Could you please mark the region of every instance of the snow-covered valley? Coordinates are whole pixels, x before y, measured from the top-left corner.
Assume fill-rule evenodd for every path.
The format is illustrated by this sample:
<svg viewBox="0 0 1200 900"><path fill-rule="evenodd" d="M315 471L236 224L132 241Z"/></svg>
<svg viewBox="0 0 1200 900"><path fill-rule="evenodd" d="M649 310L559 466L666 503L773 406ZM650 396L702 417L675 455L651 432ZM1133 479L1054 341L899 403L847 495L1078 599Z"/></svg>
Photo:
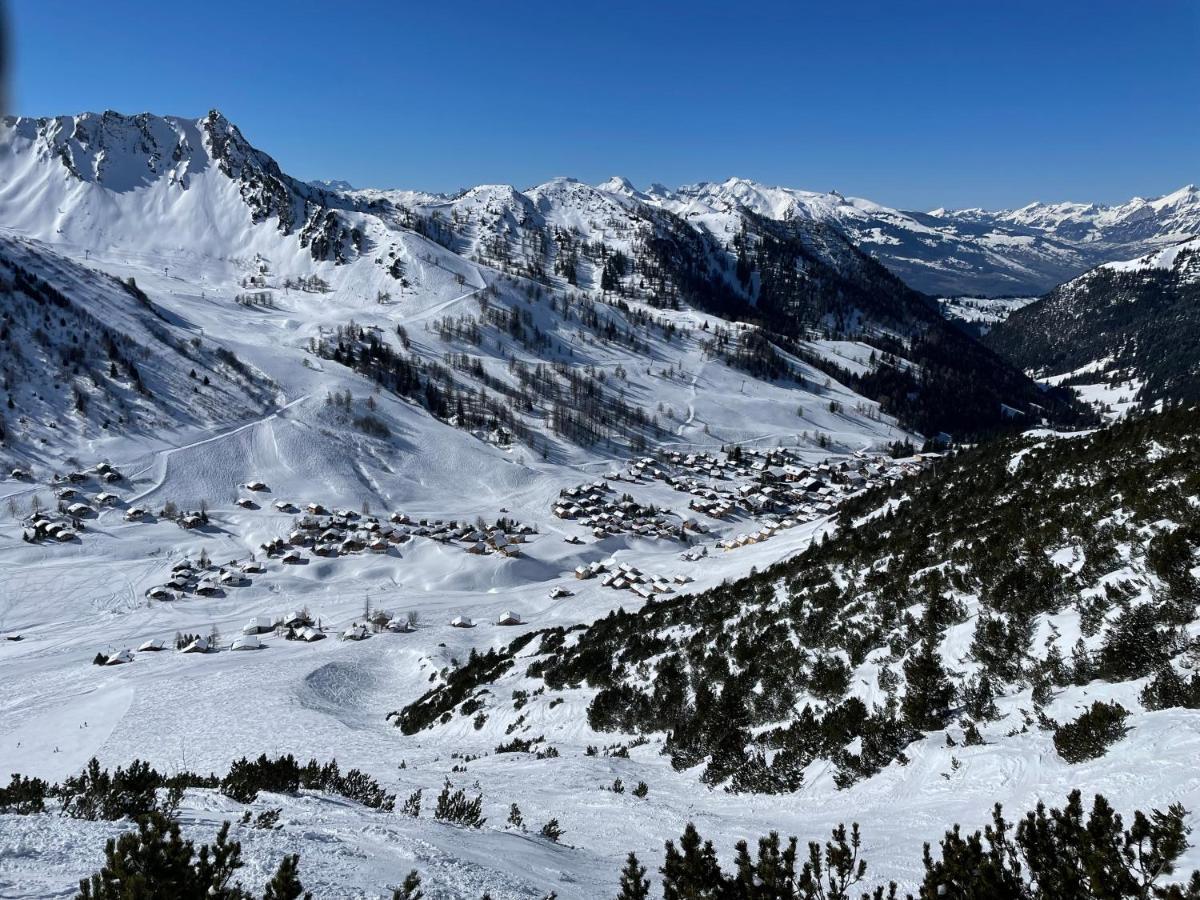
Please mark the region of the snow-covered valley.
<svg viewBox="0 0 1200 900"><path fill-rule="evenodd" d="M710 592L715 596L848 530L838 511L890 487L896 492L849 528L895 514L910 480L936 476L944 457L884 406L936 367L905 354L940 326L933 305L883 277L838 230L834 206L896 220L867 202L806 195L812 222L783 233L804 195L735 184L641 193L619 180L598 188L560 179L526 192L485 186L453 198L299 184L221 118L104 117L20 120L0 152L0 289L5 398L0 424L0 770L60 782L97 757L105 767L145 760L162 772L224 773L236 758L289 754L364 770L400 801L421 789L427 807L418 819L316 792L259 795L251 810L280 809L279 828L240 827L248 884L264 882L284 854L299 853L305 886L318 897L387 897L416 868L428 898L610 898L630 849L653 871L690 821L730 860L734 843L774 831L822 841L839 822L860 822L871 881L913 891L922 879L921 849L955 823L981 828L998 802L1015 815L1078 789L1104 793L1124 815L1177 802L1200 812L1200 721L1191 708L1148 708L1139 699L1151 676L1056 685L1049 700L1020 678L998 688L995 713L973 741L959 717L916 737L862 778L843 779L844 759L806 758L800 788L777 794L733 791L670 757L664 732L593 730L594 684L549 688L525 669L554 628L574 641L614 613ZM1040 559L1077 594L1035 616L1036 653L1100 652L1109 621L1164 589L1146 548L1172 521L1144 522L1116 503L1104 521L1137 532L1094 561L1066 529ZM129 823L0 813L0 896L66 896L102 862L104 841ZM769 258L748 251L793 240L804 249L788 285L818 296L788 342L757 321L690 300L722 283L739 299L759 299ZM520 665L449 715L407 734L392 715L450 684L470 660L538 631ZM821 646L847 674L841 692L877 711L894 705L905 636L881 631L853 652ZM1108 755L1068 764L1041 716L1064 722L1098 699L1131 709L1130 731ZM951 607L936 647L963 684L979 674L974 628L993 613L965 581L944 588ZM214 789L191 789L179 808L185 835L202 842L247 808ZM1038 391L1017 372L980 402L991 417L1041 424L1051 405L1008 406ZM429 809L445 781L483 797L481 829L435 821ZM1014 479L1041 449L1076 439L1049 426L1004 462ZM817 650L795 643L800 700L832 707L801 671ZM1113 593L1121 603L1086 626L1074 603ZM1196 620L1178 625L1189 646L1170 657L1182 669L1195 664ZM995 300L960 302L963 317L991 324ZM829 583L841 590L871 576L848 567ZM853 300L840 307L818 292L829 283ZM850 609L825 631L875 615ZM1178 477L1183 504L1196 504L1193 481ZM714 630L736 635L745 624L739 613ZM538 832L552 818L562 827L558 842ZM922 615L916 601L901 615L906 629ZM1180 868L1200 867L1200 850L1188 850ZM181 652L201 636L209 652Z"/></svg>

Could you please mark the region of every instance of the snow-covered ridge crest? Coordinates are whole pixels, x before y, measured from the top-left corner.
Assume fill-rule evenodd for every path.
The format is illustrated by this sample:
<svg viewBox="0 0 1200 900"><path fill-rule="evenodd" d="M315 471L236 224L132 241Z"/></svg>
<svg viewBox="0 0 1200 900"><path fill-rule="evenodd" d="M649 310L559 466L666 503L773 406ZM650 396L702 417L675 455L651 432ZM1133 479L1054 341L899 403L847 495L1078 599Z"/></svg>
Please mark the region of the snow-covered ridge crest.
<svg viewBox="0 0 1200 900"><path fill-rule="evenodd" d="M233 123L215 110L198 119L141 114L127 115L112 111L48 118L11 117L4 120L5 139L0 145L0 207L6 227L35 238L84 246L139 246L149 250L188 250L205 256L230 257L250 250L280 256L281 243L306 252L311 259L344 262L362 252L368 227L362 212L365 205L344 195L300 182L284 173L272 157L252 146ZM255 229L266 222L272 229Z"/></svg>
<svg viewBox="0 0 1200 900"><path fill-rule="evenodd" d="M1200 238L1194 238L1152 252L1132 260L1120 261L1105 264L1102 268L1123 272L1151 270L1172 270L1186 264L1189 259L1188 254L1195 254L1200 251ZM1190 278L1195 279L1200 273L1191 273Z"/></svg>
<svg viewBox="0 0 1200 900"><path fill-rule="evenodd" d="M0 150L0 212L7 226L45 240L80 237L77 216L109 219L135 206L143 231L153 212L162 224L160 243L201 220L216 252L235 253L255 242L244 232L247 214L252 225L270 222L315 260L342 263L370 253L377 243L388 243L405 210L463 216L476 231L468 244L487 242L494 226L509 232L526 218L531 204L545 225L577 229L586 238L607 222L627 230L656 211L674 214L695 227L719 235L744 211L778 221L812 221L835 227L917 290L947 296L1037 295L1106 261L1133 257L1200 232L1200 192L1191 185L1151 201L1139 198L1115 206L1081 203L1033 203L1019 209L991 212L980 209L905 211L831 190L815 191L768 185L738 177L669 189L655 183L642 191L630 179L614 176L596 187L563 177L523 190L510 186L478 186L451 196L411 190L354 190L343 182L303 182L285 174L271 157L251 145L236 126L215 110L200 119L108 112L49 118L5 119L6 140ZM97 188L116 195L92 198ZM198 188L202 198L182 198ZM253 250L265 253L264 237Z"/></svg>

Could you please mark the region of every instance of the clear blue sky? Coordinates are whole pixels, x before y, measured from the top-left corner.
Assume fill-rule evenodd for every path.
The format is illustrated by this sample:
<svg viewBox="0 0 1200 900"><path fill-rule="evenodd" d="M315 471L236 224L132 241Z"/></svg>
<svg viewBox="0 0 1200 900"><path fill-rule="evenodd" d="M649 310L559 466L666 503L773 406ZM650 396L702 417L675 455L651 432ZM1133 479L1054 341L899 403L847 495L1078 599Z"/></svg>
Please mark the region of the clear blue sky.
<svg viewBox="0 0 1200 900"><path fill-rule="evenodd" d="M356 185L450 190L479 182L508 182L522 188L558 174L595 182L614 174L672 185L735 175L811 189L835 189L904 208L1018 205L1036 199L1114 201L1163 193L1200 179L1200 7L1198 0L1002 0L860 0L856 2L632 2L439 0L341 3L206 0L196 3L52 0L9 0L14 62L11 104L19 114L49 115L107 108L195 116L218 107L289 172L303 178L343 178Z"/></svg>

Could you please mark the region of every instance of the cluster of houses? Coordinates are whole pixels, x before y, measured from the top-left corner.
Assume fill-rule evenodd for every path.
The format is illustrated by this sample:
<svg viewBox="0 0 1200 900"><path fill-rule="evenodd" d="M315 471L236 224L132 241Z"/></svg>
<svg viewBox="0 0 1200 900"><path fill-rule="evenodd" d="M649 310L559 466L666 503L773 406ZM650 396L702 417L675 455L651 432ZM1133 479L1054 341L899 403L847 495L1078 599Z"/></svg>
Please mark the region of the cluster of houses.
<svg viewBox="0 0 1200 900"><path fill-rule="evenodd" d="M64 474L54 474L51 482L54 486L86 483L93 478L106 484L114 484L123 481L124 477L117 468L106 462L102 462L89 469L74 471ZM13 470L13 477L30 478L29 473L24 473L20 476L16 475L18 470Z"/></svg>
<svg viewBox="0 0 1200 900"><path fill-rule="evenodd" d="M274 634L286 640L311 643L325 639L328 635L319 620L314 620L307 609L299 609L278 617L263 615L251 617L229 644L231 652L264 649L263 635ZM416 629L416 615L395 615L379 610L361 622L353 622L337 633L340 640L355 642L364 640L374 633L388 632L398 634L413 633ZM191 634L183 635L177 633L174 641L177 652L189 654L205 654L218 651L215 637ZM135 651L129 648L99 652L93 660L96 665L112 666L132 663ZM520 614L506 609L497 617L496 625L512 626L524 624ZM164 640L147 640L137 648L137 652L155 652L167 649ZM468 616L458 615L449 622L450 627L473 628L476 623ZM178 571L184 571L181 563Z"/></svg>
<svg viewBox="0 0 1200 900"><path fill-rule="evenodd" d="M71 521L47 516L40 514L34 514L26 520L26 527L23 533L23 540L29 543L40 542L69 542L76 539L78 527Z"/></svg>
<svg viewBox="0 0 1200 900"><path fill-rule="evenodd" d="M27 542L71 542L82 528L82 520L96 515L97 509L114 506L120 502L120 496L107 490L100 490L90 498L83 492L82 487L93 480L102 484L111 484L123 480L121 473L109 463L103 462L91 469L53 475L50 483L55 495L57 512L39 511L33 513L26 519L23 539ZM13 469L11 474L14 479L29 480L31 474L21 469Z"/></svg>
<svg viewBox="0 0 1200 900"><path fill-rule="evenodd" d="M184 559L174 564L169 578L166 583L151 588L145 593L148 598L161 601L178 600L186 594L206 597L223 596L226 588L250 585L249 575L262 573L266 570L262 563L254 559L239 562L233 561L223 566L213 566L203 554L198 561Z"/></svg>
<svg viewBox="0 0 1200 900"><path fill-rule="evenodd" d="M536 530L533 526L501 520L491 525L442 520L414 519L401 512L393 513L387 521L350 510L326 510L320 503L309 503L286 538L262 545L262 549L270 556L280 556L284 563L300 562L303 557L298 548L311 548L312 555L328 557L364 552L387 553L392 546L402 544L417 536L444 543L457 543L464 546L466 552L478 555L495 554L516 557L521 555L521 547ZM294 505L286 504L287 509L295 511Z"/></svg>
<svg viewBox="0 0 1200 900"><path fill-rule="evenodd" d="M859 452L851 458L835 458L813 465L788 448L746 449L738 447L729 451L688 453L667 450L658 457L635 458L625 473L610 473L608 478L642 483L653 479L689 495L688 509L714 519L761 518L758 528L717 542L718 548L731 549L767 540L782 530L831 514L844 499L876 485L893 482L911 475L941 455L929 453L902 460ZM685 520L684 526L701 532L708 530L702 523Z"/></svg>
<svg viewBox="0 0 1200 900"><path fill-rule="evenodd" d="M672 580L662 576L650 576L629 563L597 562L578 566L575 570L575 578L583 580L598 578L603 586L618 590L628 590L646 600L652 599L657 596L674 593L675 586L690 583L693 579L686 575L676 575Z"/></svg>
<svg viewBox="0 0 1200 900"><path fill-rule="evenodd" d="M633 534L644 537L686 540L683 522L672 511L639 504L628 494L617 495L605 480L597 481L562 490L553 507L553 514L560 519L575 521L582 526L590 528L595 539L600 540L612 535Z"/></svg>

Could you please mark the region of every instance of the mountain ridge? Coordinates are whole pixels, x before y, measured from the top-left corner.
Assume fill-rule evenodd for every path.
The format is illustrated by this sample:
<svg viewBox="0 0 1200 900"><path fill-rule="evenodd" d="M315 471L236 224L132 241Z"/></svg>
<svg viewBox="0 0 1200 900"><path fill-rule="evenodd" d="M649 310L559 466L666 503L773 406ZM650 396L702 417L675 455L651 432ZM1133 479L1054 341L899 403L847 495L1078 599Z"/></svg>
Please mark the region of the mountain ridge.
<svg viewBox="0 0 1200 900"><path fill-rule="evenodd" d="M934 305L861 250L828 214L785 214L798 193L766 193L745 181L729 181L716 196L696 188L695 196L636 195L623 180L610 192L564 176L522 192L505 185L478 186L453 197L406 192L330 191L292 178L215 109L199 120L107 113L48 119L9 119L10 136L0 157L0 214L9 229L50 243L90 250L217 259L246 268L245 284L262 281L264 267L287 283L317 278L337 291L381 298L409 290L410 274L431 264L454 266L460 284L478 283L479 265L533 282L556 294L579 294L606 302L678 309L683 304L768 331L747 336L727 357L757 376L786 377L796 368L786 357L798 358L857 388L922 432L970 435L1004 426L1012 415L1034 421L1062 410L1059 402L945 322ZM863 340L872 345L869 372L845 370L806 342L813 338ZM458 257L453 263L436 259L426 242L436 243Z"/></svg>

